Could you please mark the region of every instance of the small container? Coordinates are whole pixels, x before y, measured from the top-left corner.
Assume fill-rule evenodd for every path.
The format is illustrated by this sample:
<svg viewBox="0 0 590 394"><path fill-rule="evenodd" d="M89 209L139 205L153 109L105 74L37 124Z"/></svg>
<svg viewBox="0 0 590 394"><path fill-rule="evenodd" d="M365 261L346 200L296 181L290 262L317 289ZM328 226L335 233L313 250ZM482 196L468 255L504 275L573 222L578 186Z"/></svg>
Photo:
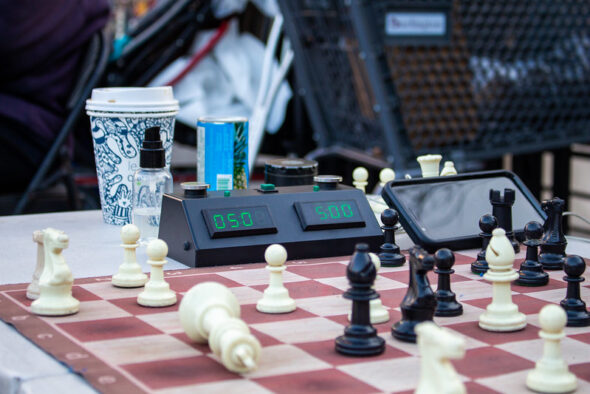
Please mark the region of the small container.
<svg viewBox="0 0 590 394"><path fill-rule="evenodd" d="M170 173L165 167L165 153L160 136L160 127L153 127L145 130L145 136L142 147L140 150L140 169L135 172L133 179L132 210L132 222L140 229L140 242L144 243L157 238L159 229L162 200L164 193L171 193L173 188L172 177Z"/></svg>
<svg viewBox="0 0 590 394"><path fill-rule="evenodd" d="M248 120L244 118L213 118L207 117L198 119L197 124L197 181L208 184L211 190L221 190L244 189L248 188Z"/></svg>
<svg viewBox="0 0 590 394"><path fill-rule="evenodd" d="M317 174L318 169L318 165L317 161L294 158L292 159L286 158L284 159L276 159L266 162L265 167L265 183L272 184L276 186L285 186L310 185L314 183L314 178Z"/></svg>

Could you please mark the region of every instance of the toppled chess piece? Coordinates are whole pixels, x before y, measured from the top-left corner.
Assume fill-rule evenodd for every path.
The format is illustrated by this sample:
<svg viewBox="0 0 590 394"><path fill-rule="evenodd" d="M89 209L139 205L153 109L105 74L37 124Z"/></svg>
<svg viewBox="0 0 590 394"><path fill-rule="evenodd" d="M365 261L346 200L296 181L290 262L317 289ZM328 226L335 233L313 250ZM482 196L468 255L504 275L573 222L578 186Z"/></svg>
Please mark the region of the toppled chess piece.
<svg viewBox="0 0 590 394"><path fill-rule="evenodd" d="M442 160L442 156L438 154L430 154L426 155L423 155L416 158L421 168L422 176L423 178L439 176L439 169L440 161Z"/></svg>
<svg viewBox="0 0 590 394"><path fill-rule="evenodd" d="M194 286L184 295L179 308L180 321L184 331L191 340L200 343L208 343L213 353L217 355L225 367L232 372L243 373L256 370L261 348L260 343L250 332L249 328L244 321L240 319L240 306L234 294L226 287L216 282L205 282Z"/></svg>
<svg viewBox="0 0 590 394"><path fill-rule="evenodd" d="M440 176L449 176L456 175L458 174L456 168L455 170L454 162L452 161L445 161L444 166L440 174Z"/></svg>
<svg viewBox="0 0 590 394"><path fill-rule="evenodd" d="M270 272L269 286L264 291L263 298L258 301L256 308L259 312L275 314L276 313L286 313L294 311L296 307L295 301L289 295L288 289L283 284L283 272L286 268L284 265L287 259L287 253L285 248L279 244L273 244L267 247L264 255L267 265L266 269Z"/></svg>
<svg viewBox="0 0 590 394"><path fill-rule="evenodd" d="M512 207L515 202L515 189L506 188L503 196L499 190L490 189L489 199L492 206L492 213L498 223L498 227L504 229L506 236L512 244L515 253L519 252L520 248L519 244L514 235L512 220Z"/></svg>
<svg viewBox="0 0 590 394"><path fill-rule="evenodd" d="M111 282L114 286L126 288L131 288L144 286L148 279L147 275L143 273L140 265L138 264L136 256L136 250L139 246L138 241L140 237L140 232L138 227L132 224L127 224L121 228L121 238L123 243L121 245L124 249L124 261L120 266L117 273L112 276Z"/></svg>
<svg viewBox="0 0 590 394"><path fill-rule="evenodd" d="M454 253L449 249L443 248L438 250L434 255L435 263L436 267L434 271L438 276L438 285L435 294L437 302L435 312L435 316L441 316L448 317L461 315L463 312L463 308L461 304L456 301L456 295L451 289L451 283L450 276L455 272L452 268L455 261Z"/></svg>
<svg viewBox="0 0 590 394"><path fill-rule="evenodd" d="M523 244L527 247L526 256L525 260L521 263L519 271L519 277L516 281L517 284L525 286L543 286L547 284L549 280L548 274L544 271L542 266L538 261L538 248L541 242L540 240L543 234L543 229L540 223L532 221L525 225L524 232L526 240Z"/></svg>
<svg viewBox="0 0 590 394"><path fill-rule="evenodd" d="M539 336L544 339L544 349L542 358L535 363L535 368L528 373L526 380L526 387L537 392L550 393L560 393L573 392L577 387L577 381L576 376L569 371L568 367L561 354L561 341L565 336L564 329L566 322L566 315L562 308L554 304L550 304L543 307L539 314L539 318L541 329Z"/></svg>
<svg viewBox="0 0 590 394"><path fill-rule="evenodd" d="M540 249L539 261L545 270L562 270L566 255L565 252L567 245L567 241L563 233L562 221L563 213L565 209L565 201L556 197L550 200L543 201L541 206L547 215L547 218L543 225L544 233L541 244Z"/></svg>
<svg viewBox="0 0 590 394"><path fill-rule="evenodd" d="M346 291L343 295L344 298L352 300L352 309L351 324L345 328L344 335L337 337L335 341L335 347L336 351L342 354L350 356L366 356L377 355L383 353L385 349L385 343L384 339L378 336L375 328L371 325L370 318L370 300L380 297L373 288L374 281L376 277L376 268L369 254L367 244L361 243L355 246L355 252L351 258L347 268L347 275L351 288Z"/></svg>
<svg viewBox="0 0 590 394"><path fill-rule="evenodd" d="M399 216L397 211L393 209L385 209L381 214L381 220L383 224L382 229L384 233L384 242L380 247L379 257L381 261L381 265L385 267L397 267L402 266L405 262L405 256L400 253L400 248L395 243L395 233L397 224L399 220Z"/></svg>
<svg viewBox="0 0 590 394"><path fill-rule="evenodd" d="M493 235L486 251L486 258L489 265L489 270L484 274L483 278L491 282L493 286L493 295L492 302L487 306L486 311L479 317L479 325L483 330L498 332L508 332L522 330L526 325L526 318L524 314L518 311L518 306L512 302L511 287L511 282L518 278L518 275L512 267L515 259L515 255L513 247L502 228L493 229Z"/></svg>
<svg viewBox="0 0 590 394"><path fill-rule="evenodd" d="M479 221L479 225L481 232L479 235L482 239L482 248L478 254L476 260L471 263L471 270L473 273L481 275L486 273L488 269L488 264L485 258L486 250L490 241L492 237L492 231L499 226L496 219L492 214L486 214L481 217Z"/></svg>
<svg viewBox="0 0 590 394"><path fill-rule="evenodd" d="M369 174L366 168L362 167L358 167L353 170L352 176L353 178L353 186L358 189L363 190L361 191L366 192L366 186L368 185L368 181Z"/></svg>
<svg viewBox="0 0 590 394"><path fill-rule="evenodd" d="M67 248L69 244L69 237L62 231L51 228L47 228L42 231L44 255L44 268L40 277L39 282L40 295L31 305L31 310L34 314L49 316L60 316L73 314L79 311L80 302L72 296L73 276L62 254L63 249Z"/></svg>
<svg viewBox="0 0 590 394"><path fill-rule="evenodd" d="M568 283L567 288L566 298L560 302L561 307L565 310L567 317L567 326L576 327L590 326L590 314L587 309L585 302L581 299L580 292L580 284L586 279L582 276L586 268L586 263L582 257L575 255L571 255L566 258L564 266L564 270L566 274L563 279Z"/></svg>
<svg viewBox="0 0 590 394"><path fill-rule="evenodd" d="M433 256L427 253L420 246L415 246L409 250L410 258L410 278L407 292L400 306L403 318L392 326L392 335L397 339L407 342L416 342L415 326L420 323L426 321L432 321L436 307L437 302L427 277L427 272L433 269L435 260Z"/></svg>
<svg viewBox="0 0 590 394"><path fill-rule="evenodd" d="M415 329L417 336L417 342L420 355L420 379L415 394L431 394L435 393L454 394L462 394L466 393L466 389L461 379L452 365L449 360L463 358L465 354L465 340L460 336L447 329L439 327L432 322L424 322L417 325Z"/></svg>
<svg viewBox="0 0 590 394"><path fill-rule="evenodd" d="M174 305L177 301L176 293L170 289L169 285L164 278L163 266L166 262L165 258L168 252L168 245L162 240L156 239L149 242L147 247L148 263L151 266L150 279L145 285L144 291L139 294L137 300L138 304L147 307L164 307Z"/></svg>
<svg viewBox="0 0 590 394"><path fill-rule="evenodd" d="M26 292L26 297L31 300L35 300L39 298L40 293L39 284L39 280L44 268L44 259L43 236L43 232L39 230L35 230L33 234L33 240L37 245L37 262L36 266L31 283L28 286Z"/></svg>

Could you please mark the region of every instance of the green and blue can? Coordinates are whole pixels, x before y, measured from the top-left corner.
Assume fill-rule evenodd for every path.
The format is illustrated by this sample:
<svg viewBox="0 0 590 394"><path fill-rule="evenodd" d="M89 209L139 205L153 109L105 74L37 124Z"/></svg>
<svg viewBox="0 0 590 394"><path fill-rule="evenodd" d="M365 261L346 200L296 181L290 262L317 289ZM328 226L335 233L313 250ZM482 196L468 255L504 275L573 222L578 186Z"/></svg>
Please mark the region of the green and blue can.
<svg viewBox="0 0 590 394"><path fill-rule="evenodd" d="M236 117L224 118L204 117L197 120L197 181L209 184L211 190L221 190L244 189L248 188L248 119Z"/></svg>

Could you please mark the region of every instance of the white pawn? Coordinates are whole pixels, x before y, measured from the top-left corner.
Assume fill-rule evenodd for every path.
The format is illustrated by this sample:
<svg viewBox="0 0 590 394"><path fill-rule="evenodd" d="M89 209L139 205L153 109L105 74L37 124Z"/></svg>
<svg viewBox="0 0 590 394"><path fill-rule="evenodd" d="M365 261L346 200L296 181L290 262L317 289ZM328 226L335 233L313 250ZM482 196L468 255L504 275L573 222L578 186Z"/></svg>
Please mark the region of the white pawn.
<svg viewBox="0 0 590 394"><path fill-rule="evenodd" d="M148 262L151 266L150 279L145 285L144 291L139 294L137 300L138 304L149 307L163 307L173 305L177 302L176 293L170 289L169 285L164 279L163 266L166 262L165 258L168 252L168 245L162 240L156 239L149 242L147 248Z"/></svg>
<svg viewBox="0 0 590 394"><path fill-rule="evenodd" d="M421 370L419 384L415 392L417 394L462 394L466 393L466 389L464 385L450 361L450 359L460 359L464 357L465 353L465 340L460 336L447 329L439 327L433 322L428 321L416 325L415 330L417 337L417 343L420 354Z"/></svg>
<svg viewBox="0 0 590 394"><path fill-rule="evenodd" d="M422 176L423 178L439 176L439 166L442 156L438 154L430 154L417 157L417 160L421 168Z"/></svg>
<svg viewBox="0 0 590 394"><path fill-rule="evenodd" d="M454 162L452 161L445 161L444 166L440 174L440 176L446 176L457 175L457 170L455 169Z"/></svg>
<svg viewBox="0 0 590 394"><path fill-rule="evenodd" d="M286 313L294 311L296 307L295 301L289 295L288 289L283 286L283 272L286 268L284 265L287 259L287 253L284 247L279 244L273 244L266 248L264 257L268 265L266 268L270 273L269 285L264 291L263 296L257 303L256 308L259 312L275 314L276 313Z"/></svg>
<svg viewBox="0 0 590 394"><path fill-rule="evenodd" d="M559 306L554 304L550 304L542 307L539 317L541 328L539 336L544 339L544 350L542 358L536 363L535 368L528 373L526 381L526 386L531 390L548 393L562 393L574 391L577 387L577 380L575 375L570 372L566 363L561 356L560 342L565 336L564 330L567 320L567 316L564 310Z"/></svg>
<svg viewBox="0 0 590 394"><path fill-rule="evenodd" d="M395 174L394 170L390 168L384 168L380 171L379 176L380 183L379 184L382 190L385 186L385 184L391 181L395 180L396 175Z"/></svg>
<svg viewBox="0 0 590 394"><path fill-rule="evenodd" d="M382 303L381 298L378 298L370 300L370 320L371 324L378 324L382 323L387 322L390 318L388 310L384 307ZM381 266L380 258L374 253L369 253L372 261L378 273ZM352 315L350 312L348 315L348 320L351 320ZM379 276L377 275L375 282L379 279ZM375 285L371 286L374 290Z"/></svg>
<svg viewBox="0 0 590 394"><path fill-rule="evenodd" d="M514 249L505 234L505 230L501 228L496 228L492 233L492 237L486 251L486 260L489 266L488 271L484 274L483 278L491 282L493 287L493 295L492 302L487 306L486 311L479 317L479 326L485 330L497 332L507 332L521 330L526 326L526 318L524 314L518 311L518 306L512 302L511 287L511 282L517 279L519 275L513 268L515 257Z"/></svg>
<svg viewBox="0 0 590 394"><path fill-rule="evenodd" d="M366 192L366 187L368 183L367 181L369 175L367 169L363 167L358 167L353 170L352 176L353 178L353 186L363 191L364 192Z"/></svg>
<svg viewBox="0 0 590 394"><path fill-rule="evenodd" d="M179 310L181 324L186 334L191 340L201 343L208 342L211 349L221 360L224 366L232 372L243 373L256 369L261 349L260 342L251 334L247 325L240 318L240 306L235 296L227 287L215 282L204 282L193 287L186 293L181 302Z"/></svg>
<svg viewBox="0 0 590 394"><path fill-rule="evenodd" d="M63 249L67 248L69 243L69 238L63 231L47 228L42 231L44 255L44 268L39 280L39 284L40 294L38 299L31 304L31 311L37 315L55 316L70 315L78 312L80 303L72 295L73 276L62 254Z"/></svg>
<svg viewBox="0 0 590 394"><path fill-rule="evenodd" d="M113 275L111 281L114 286L127 288L131 288L144 286L148 279L147 275L143 273L140 265L138 264L136 256L136 250L139 246L138 240L140 236L140 232L137 226L132 224L127 224L121 228L121 238L123 243L121 245L124 249L124 261L120 266L117 273Z"/></svg>
<svg viewBox="0 0 590 394"><path fill-rule="evenodd" d="M37 262L36 266L31 283L28 286L26 292L26 296L28 299L35 300L39 298L40 293L39 284L39 280L44 268L44 259L43 236L43 232L39 230L35 230L33 234L33 240L37 245Z"/></svg>

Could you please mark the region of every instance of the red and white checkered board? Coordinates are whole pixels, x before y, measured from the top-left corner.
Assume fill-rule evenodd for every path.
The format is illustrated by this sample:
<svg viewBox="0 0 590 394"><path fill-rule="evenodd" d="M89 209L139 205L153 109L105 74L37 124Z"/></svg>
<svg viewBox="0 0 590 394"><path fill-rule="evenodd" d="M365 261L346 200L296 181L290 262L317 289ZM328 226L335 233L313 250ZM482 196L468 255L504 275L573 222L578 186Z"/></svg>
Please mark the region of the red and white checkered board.
<svg viewBox="0 0 590 394"><path fill-rule="evenodd" d="M289 262L284 281L298 307L294 313L276 315L264 314L255 311L255 305L268 283L268 273L262 264L183 270L166 272L166 279L180 297L195 284L206 281L217 281L229 287L242 304L242 316L263 346L259 367L255 372L239 375L226 370L206 345L193 344L182 331L178 316L178 305L165 308L143 308L135 302L140 289L122 289L111 286L109 277L76 280L74 294L81 302L80 313L65 317L43 318L30 314L24 285L0 286L0 317L42 348L84 376L93 387L105 393L155 392L159 393L232 392L298 392L313 391L362 393L381 392L411 392L416 388L420 371L417 345L394 340L390 332L391 325L400 319L399 305L407 289L408 266L382 269L376 287L391 315L390 321L376 326L387 344L385 353L376 357L356 358L339 355L334 351L334 339L343 333L351 303L340 296L348 286L345 276L347 257ZM452 362L463 378L470 393L504 392L509 393L527 392L524 382L527 372L542 355L542 341L538 336L538 313L543 305L559 302L566 295L562 272L551 272L548 286L533 288L513 286L513 300L527 316L528 325L524 330L512 333L492 333L479 329L477 322L479 316L491 301L492 285L470 271L470 263L477 252L469 251L457 255L452 286L464 308L464 314L458 317L434 319L437 323L465 336L467 345L466 358ZM590 327L568 328L562 344L563 354L572 372L578 376L579 392L590 392ZM582 289L582 299L590 300L590 273L586 271ZM429 273L432 288L436 289L436 275Z"/></svg>

